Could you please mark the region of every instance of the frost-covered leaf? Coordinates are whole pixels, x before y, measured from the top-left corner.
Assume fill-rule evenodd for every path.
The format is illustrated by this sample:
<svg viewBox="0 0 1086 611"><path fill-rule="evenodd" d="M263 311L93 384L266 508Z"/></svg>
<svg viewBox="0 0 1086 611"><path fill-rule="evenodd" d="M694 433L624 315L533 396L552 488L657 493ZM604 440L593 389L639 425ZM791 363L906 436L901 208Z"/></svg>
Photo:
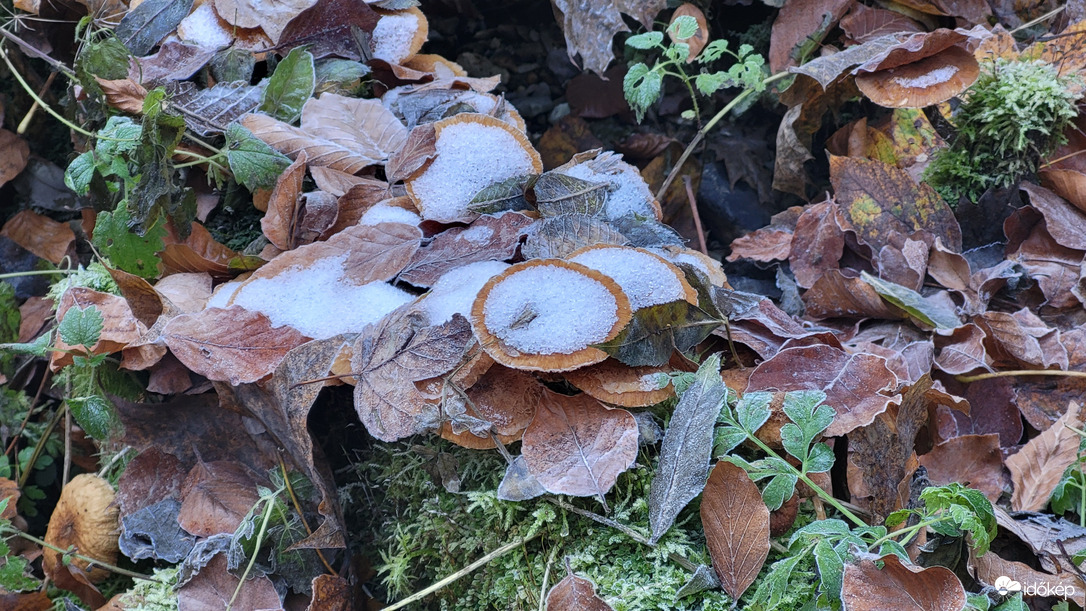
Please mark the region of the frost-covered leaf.
<svg viewBox="0 0 1086 611"><path fill-rule="evenodd" d="M681 599L706 590L719 589L722 585L718 575L712 567L707 565L702 564L697 566L693 574L690 578L675 594L676 599Z"/></svg>
<svg viewBox="0 0 1086 611"><path fill-rule="evenodd" d="M454 227L435 236L432 242L418 250L400 274L400 280L422 287L432 286L442 276L458 267L480 261L503 261L513 257L525 231L533 223L532 219L520 213L510 212L502 214L482 216L466 228Z"/></svg>
<svg viewBox="0 0 1086 611"><path fill-rule="evenodd" d="M576 576L570 572L567 576L558 583L547 593L546 606L549 611L613 611L613 608L596 595L594 584L587 579Z"/></svg>
<svg viewBox="0 0 1086 611"><path fill-rule="evenodd" d="M66 187L67 186L79 195L87 195L90 184L94 174L95 164L94 153L91 151L85 151L72 160L65 172L64 179Z"/></svg>
<svg viewBox="0 0 1086 611"><path fill-rule="evenodd" d="M669 360L673 351L686 352L710 335L722 322L684 299L642 308L634 312L632 321L619 335L609 341L595 346L629 366L662 365Z"/></svg>
<svg viewBox="0 0 1086 611"><path fill-rule="evenodd" d="M331 55L352 60L362 60L359 50L360 45L365 43L359 39L358 31L370 36L380 16L366 3L350 0L321 0L291 19L278 39L279 48L291 48L308 44L308 50L315 58L320 59Z"/></svg>
<svg viewBox="0 0 1086 611"><path fill-rule="evenodd" d="M588 181L552 171L542 174L531 187L535 196L535 206L543 217L547 218L567 214L578 214L595 217L602 213L607 199L608 184Z"/></svg>
<svg viewBox="0 0 1086 611"><path fill-rule="evenodd" d="M508 465L506 472L497 490L497 497L502 500L511 501L522 501L532 499L546 493L545 489L535 476L530 473L522 455L517 456L512 463Z"/></svg>
<svg viewBox="0 0 1086 611"><path fill-rule="evenodd" d="M436 155L436 132L433 125L428 123L414 127L409 133L404 145L390 156L385 168L387 179L393 183L406 179L412 176Z"/></svg>
<svg viewBox="0 0 1086 611"><path fill-rule="evenodd" d="M543 219L533 227L523 248L522 252L526 258L564 258L583 247L602 244L624 245L628 243L628 239L605 221L584 215L576 214Z"/></svg>
<svg viewBox="0 0 1086 611"><path fill-rule="evenodd" d="M948 330L956 328L962 324L956 313L944 304L939 302L927 299L915 291L895 283L886 281L862 271L861 278L870 285L885 299L894 305L904 310L920 321L935 328Z"/></svg>
<svg viewBox="0 0 1086 611"><path fill-rule="evenodd" d="M172 103L185 111L183 115L187 126L198 134L205 135L222 133L231 122L256 109L260 102L264 87L251 85L243 80L234 82L218 83L212 87L200 90L191 83L183 83L172 99Z"/></svg>
<svg viewBox="0 0 1086 611"><path fill-rule="evenodd" d="M249 130L239 123L233 122L227 128L225 133L227 141L226 151L228 163L237 181L251 191L259 189L268 189L274 186L277 178L290 164L290 159L281 154L253 135Z"/></svg>
<svg viewBox="0 0 1086 611"><path fill-rule="evenodd" d="M620 12L634 17L648 29L652 30L652 20L667 4L662 0L623 0L616 2L597 0L552 0L553 7L557 9L566 41L567 52L571 59L580 53L583 68L603 75L612 59L612 41L615 35L629 30L624 22ZM642 41L649 45L656 40L656 36L643 36Z"/></svg>
<svg viewBox="0 0 1086 611"><path fill-rule="evenodd" d="M645 64L639 63L630 67L624 78L623 86L625 95L627 100L635 111L638 122L642 120L646 111L660 98L663 80L663 75L659 72L650 69Z"/></svg>
<svg viewBox="0 0 1086 611"><path fill-rule="evenodd" d="M169 33L174 31L183 18L189 14L194 0L147 0L125 14L114 32L117 38L136 56L144 56Z"/></svg>
<svg viewBox="0 0 1086 611"><path fill-rule="evenodd" d="M176 521L182 504L171 496L122 517L122 531L119 540L119 548L124 555L134 560L152 558L170 563L177 563L184 559L193 548L196 537L182 530Z"/></svg>
<svg viewBox="0 0 1086 611"><path fill-rule="evenodd" d="M1045 507L1066 468L1076 461L1080 438L1073 429L1081 429L1082 419L1079 403L1072 401L1064 414L1047 429L1024 445L1019 451L1005 461L1015 487L1010 506L1018 511L1037 511Z"/></svg>
<svg viewBox="0 0 1086 611"><path fill-rule="evenodd" d="M364 156L383 162L405 145L408 133L406 128L379 100L350 98L331 93L326 93L317 98L312 98L305 102L302 112L301 128L316 137L325 139Z"/></svg>
<svg viewBox="0 0 1086 611"><path fill-rule="evenodd" d="M89 348L99 342L104 326L104 321L102 313L96 306L81 307L75 306L65 312L58 327L58 332L65 343L74 346L83 346Z"/></svg>
<svg viewBox="0 0 1086 611"><path fill-rule="evenodd" d="M524 433L522 453L529 470L547 490L553 493L575 496L596 496L606 508L604 496L614 485L618 476L632 465L637 455L638 430L636 421L630 413L622 409L608 409L594 399L584 394L570 397L548 391L540 404L536 417Z"/></svg>
<svg viewBox="0 0 1086 611"><path fill-rule="evenodd" d="M659 463L649 491L649 519L652 531L650 542L655 544L671 526L680 511L703 490L711 456L714 424L725 399L725 389L719 373L720 359L715 355L704 361L699 368L696 380L682 395L673 413L661 447Z"/></svg>
<svg viewBox="0 0 1086 611"><path fill-rule="evenodd" d="M294 127L263 114L253 113L241 118L240 123L248 129L258 138L276 150L294 159L302 150L307 154L309 165L322 166L342 171L349 174L355 174L367 167L377 164L380 160L370 157L326 139L313 136L300 128Z"/></svg>
<svg viewBox="0 0 1086 611"><path fill-rule="evenodd" d="M700 509L702 522L714 568L719 576L724 590L735 599L740 598L757 576L765 562L770 548L769 529L769 511L758 488L742 468L727 462L719 462L713 470L706 484Z"/></svg>
<svg viewBox="0 0 1086 611"><path fill-rule="evenodd" d="M539 178L539 175L532 175L515 176L488 186L478 192L472 199L467 208L472 212L482 214L492 214L507 211L517 211L532 210L533 206L527 201L527 194Z"/></svg>
<svg viewBox="0 0 1086 611"><path fill-rule="evenodd" d="M293 19L305 10L314 5L315 0L214 0L216 12L228 24L241 28L262 28L274 42L278 42L283 31Z"/></svg>
<svg viewBox="0 0 1086 611"><path fill-rule="evenodd" d="M596 270L615 280L629 299L631 308L635 310L679 300L696 301L696 292L686 281L683 272L656 254L643 250L625 247L601 245L584 248L570 256L568 260Z"/></svg>

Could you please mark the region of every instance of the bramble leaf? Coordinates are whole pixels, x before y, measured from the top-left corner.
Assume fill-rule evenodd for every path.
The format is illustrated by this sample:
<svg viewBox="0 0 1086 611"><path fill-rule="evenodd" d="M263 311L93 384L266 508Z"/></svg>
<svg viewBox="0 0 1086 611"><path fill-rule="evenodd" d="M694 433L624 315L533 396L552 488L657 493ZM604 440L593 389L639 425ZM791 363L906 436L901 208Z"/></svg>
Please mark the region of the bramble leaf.
<svg viewBox="0 0 1086 611"><path fill-rule="evenodd" d="M142 237L129 229L130 215L127 205L121 202L113 212L103 212L98 215L92 242L116 267L128 272L148 279L157 277L161 261L156 254L164 248L163 238L167 233L160 220L155 222Z"/></svg>

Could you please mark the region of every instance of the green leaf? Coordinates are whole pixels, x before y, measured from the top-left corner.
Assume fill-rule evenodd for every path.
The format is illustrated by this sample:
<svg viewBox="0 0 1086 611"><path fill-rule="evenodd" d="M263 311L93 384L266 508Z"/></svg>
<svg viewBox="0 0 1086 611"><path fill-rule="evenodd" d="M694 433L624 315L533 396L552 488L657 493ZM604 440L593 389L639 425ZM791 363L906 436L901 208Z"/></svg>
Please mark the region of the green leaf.
<svg viewBox="0 0 1086 611"><path fill-rule="evenodd" d="M676 42L666 48L664 55L670 60L677 62L684 62L688 59L690 51L689 43L681 42Z"/></svg>
<svg viewBox="0 0 1086 611"><path fill-rule="evenodd" d="M152 226L163 221L165 215L173 216L179 232L186 235L195 212L195 198L175 197L181 190L181 185L174 182L172 155L184 132L185 122L182 117L164 112L167 95L162 87L149 91L144 101L141 139L135 154L135 163L139 173L137 186L128 191L130 218L129 224L141 235L148 233ZM177 216L185 204L189 205L192 215L187 222Z"/></svg>
<svg viewBox="0 0 1086 611"><path fill-rule="evenodd" d="M120 420L115 407L108 399L98 394L85 397L71 398L67 401L72 415L80 426L89 436L99 441L107 440L115 435L120 425Z"/></svg>
<svg viewBox="0 0 1086 611"><path fill-rule="evenodd" d="M83 346L89 348L96 344L99 340L104 326L104 321L101 311L96 307L92 305L85 308L74 306L69 308L58 326L59 333L64 342L72 346Z"/></svg>
<svg viewBox="0 0 1086 611"><path fill-rule="evenodd" d="M30 575L29 563L23 556L15 555L9 555L10 549L5 554L4 564L0 565L0 587L9 592L23 592L36 590L41 587L41 582Z"/></svg>
<svg viewBox="0 0 1086 611"><path fill-rule="evenodd" d="M984 555L997 531L997 523L991 503L981 492L957 483L952 483L944 486L926 488L919 497L925 504L926 511L930 514L944 513L948 515L954 526L971 534L977 555ZM932 525L933 530L938 525Z"/></svg>
<svg viewBox="0 0 1086 611"><path fill-rule="evenodd" d="M710 63L720 58L724 53L728 51L728 41L725 39L717 39L710 42L703 50L697 59L701 64Z"/></svg>
<svg viewBox="0 0 1086 611"><path fill-rule="evenodd" d="M653 31L643 33L631 36L627 38L625 44L631 48L645 50L655 47L661 46L664 36L663 32Z"/></svg>
<svg viewBox="0 0 1086 611"><path fill-rule="evenodd" d="M109 158L134 152L138 147L142 131L142 126L134 121L129 117L117 115L109 118L106 124L98 133L99 137L95 147L95 154L102 159L97 162L103 167L107 166L112 162Z"/></svg>
<svg viewBox="0 0 1086 611"><path fill-rule="evenodd" d="M225 134L227 143L226 150L227 161L237 181L251 192L261 188L268 189L274 187L279 175L291 164L291 160L254 136L252 132L236 121L227 126Z"/></svg>
<svg viewBox="0 0 1086 611"><path fill-rule="evenodd" d="M91 151L86 151L74 158L65 171L64 178L65 185L73 191L80 195L86 195L89 190L90 184L94 174L95 166L94 153Z"/></svg>
<svg viewBox="0 0 1086 611"><path fill-rule="evenodd" d="M781 473L774 476L762 491L763 500L771 511L779 509L783 503L793 495L798 478L791 474Z"/></svg>
<svg viewBox="0 0 1086 611"><path fill-rule="evenodd" d="M540 177L535 174L517 176L489 185L475 194L468 207L470 211L481 214L494 214L504 211L512 211L531 210L535 208L527 201L526 195Z"/></svg>
<svg viewBox="0 0 1086 611"><path fill-rule="evenodd" d="M149 279L157 277L161 261L156 254L164 248L163 239L167 232L160 221L150 227L142 237L129 230L130 220L128 208L123 202L112 212L100 213L97 218L93 239L94 244L116 267L133 274Z"/></svg>
<svg viewBox="0 0 1086 611"><path fill-rule="evenodd" d="M832 599L840 599L843 580L844 560L827 540L820 540L814 548L814 556L821 584L820 589Z"/></svg>
<svg viewBox="0 0 1086 611"><path fill-rule="evenodd" d="M315 94L329 92L356 98L364 90L365 77L371 72L369 66L360 62L343 59L331 58L316 62L316 83Z"/></svg>
<svg viewBox="0 0 1086 611"><path fill-rule="evenodd" d="M829 471L833 466L835 458L833 451L826 443L816 443L811 449L805 465L805 472L810 473L820 473Z"/></svg>
<svg viewBox="0 0 1086 611"><path fill-rule="evenodd" d="M669 360L674 349L686 352L710 335L722 322L684 299L642 308L634 312L632 320L623 331L611 341L594 346L630 366L663 365Z"/></svg>
<svg viewBox="0 0 1086 611"><path fill-rule="evenodd" d="M728 73L721 71L711 73L699 73L695 78L695 87L703 94L708 96L718 91L726 86L735 86Z"/></svg>
<svg viewBox="0 0 1086 611"><path fill-rule="evenodd" d="M93 77L98 77L109 80L123 79L127 77L131 53L117 38L110 36L96 42L91 42L84 47L79 54L75 64L76 71L82 85L97 90L98 86Z"/></svg>
<svg viewBox="0 0 1086 611"><path fill-rule="evenodd" d="M807 557L807 553L800 553L793 555L787 556L777 561L772 565L753 595L751 608L779 609L782 602L788 596L792 573L800 562L804 561ZM754 606L760 602L763 606Z"/></svg>
<svg viewBox="0 0 1086 611"><path fill-rule="evenodd" d="M740 400L735 407L738 422L742 428L751 433L755 432L770 419L771 413L769 406L773 394L762 391L746 393Z"/></svg>
<svg viewBox="0 0 1086 611"><path fill-rule="evenodd" d="M961 323L956 313L951 309L941 303L930 300L916 292L903 286L877 278L865 271L861 273L861 278L875 290L883 299L904 310L911 316L927 325L940 329L952 329L958 327Z"/></svg>
<svg viewBox="0 0 1086 611"><path fill-rule="evenodd" d="M156 44L168 34L176 29L178 24L189 14L194 0L147 0L125 14L114 32L117 38L136 56L141 57L148 54ZM124 64L127 70L127 58Z"/></svg>
<svg viewBox="0 0 1086 611"><path fill-rule="evenodd" d="M698 26L697 20L693 16L687 15L682 15L675 19L669 26L668 31L671 36L680 40L685 40L693 36L697 32Z"/></svg>
<svg viewBox="0 0 1086 611"><path fill-rule="evenodd" d="M741 443L747 439L747 434L741 429L731 426L725 426L721 427L717 427L714 434L714 439L713 456L718 458L730 452Z"/></svg>
<svg viewBox="0 0 1086 611"><path fill-rule="evenodd" d="M12 343L0 344L0 350L8 351L19 354L25 354L40 357L46 356L52 345L52 337L50 332L46 332L31 342L25 343Z"/></svg>
<svg viewBox="0 0 1086 611"><path fill-rule="evenodd" d="M663 75L655 70L650 70L644 63L639 63L629 68L623 82L623 90L627 101L635 111L637 121L641 122L645 113L659 98L661 94Z"/></svg>
<svg viewBox="0 0 1086 611"><path fill-rule="evenodd" d="M314 56L302 47L294 47L277 65L264 90L259 110L286 123L294 123L301 115L303 104L312 97L316 85Z"/></svg>

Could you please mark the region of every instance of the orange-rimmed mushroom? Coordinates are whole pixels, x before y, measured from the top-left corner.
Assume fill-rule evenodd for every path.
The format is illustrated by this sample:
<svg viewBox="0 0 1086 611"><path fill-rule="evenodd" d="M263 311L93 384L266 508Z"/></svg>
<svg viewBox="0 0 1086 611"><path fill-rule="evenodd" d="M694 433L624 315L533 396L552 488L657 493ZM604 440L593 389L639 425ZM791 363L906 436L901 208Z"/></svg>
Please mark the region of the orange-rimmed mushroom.
<svg viewBox="0 0 1086 611"><path fill-rule="evenodd" d="M407 9L391 11L376 8L377 13L381 15L370 37L373 57L394 64L401 64L419 51L428 38L428 21L424 14L416 6Z"/></svg>
<svg viewBox="0 0 1086 611"><path fill-rule="evenodd" d="M64 486L57 504L50 519L45 537L46 542L61 549L73 547L78 554L109 564L115 564L119 553L118 540L118 523L119 509L113 505L115 493L111 485L103 479L92 474L81 474L76 476ZM109 571L99 567L90 567L86 561L74 558L71 563L82 570L92 582L97 583L109 576ZM46 575L52 576L62 564L61 554L47 547L43 552L43 567Z"/></svg>
<svg viewBox="0 0 1086 611"><path fill-rule="evenodd" d="M979 77L979 64L972 53L959 46L952 46L938 53L911 63L879 71L858 74L855 79L856 84L863 94L880 106L895 108L921 108L945 101L961 93Z"/></svg>
<svg viewBox="0 0 1086 611"><path fill-rule="evenodd" d="M684 299L694 305L698 304L698 293L686 280L681 270L657 254L639 248L610 245L595 245L582 248L572 253L567 259L600 272L615 280L626 294L633 310Z"/></svg>
<svg viewBox="0 0 1086 611"><path fill-rule="evenodd" d="M600 362L607 358L607 353L591 346L613 339L630 322L632 313L629 300L618 284L608 276L580 264L558 259L537 259L517 264L489 280L479 293L472 307L471 322L481 346L499 363L513 368L542 371L567 371Z"/></svg>
<svg viewBox="0 0 1086 611"><path fill-rule="evenodd" d="M669 371L669 368L647 366L629 367L614 359L609 359L601 363L565 373L566 379L589 395L603 402L624 407L641 407L653 405L674 396L674 387L670 382L661 389L656 375Z"/></svg>
<svg viewBox="0 0 1086 611"><path fill-rule="evenodd" d="M482 114L462 113L434 123L436 155L424 168L406 181L406 188L424 219L446 223L471 221L479 215L468 210L470 202L480 190L512 177L543 172L541 157L524 134L500 119Z"/></svg>

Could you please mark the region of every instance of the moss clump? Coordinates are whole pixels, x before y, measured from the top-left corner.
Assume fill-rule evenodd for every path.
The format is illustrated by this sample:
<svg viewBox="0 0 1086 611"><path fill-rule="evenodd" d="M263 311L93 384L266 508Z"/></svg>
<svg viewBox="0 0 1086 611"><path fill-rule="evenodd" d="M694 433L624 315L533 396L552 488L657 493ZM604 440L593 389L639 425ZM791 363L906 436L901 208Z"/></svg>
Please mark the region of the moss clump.
<svg viewBox="0 0 1086 611"><path fill-rule="evenodd" d="M136 580L130 589L122 595L121 602L125 609L133 611L177 611L179 607L178 595L175 589L178 580L179 570L176 566L154 570L155 581Z"/></svg>
<svg viewBox="0 0 1086 611"><path fill-rule="evenodd" d="M1070 78L1061 78L1053 65L1040 61L1016 61L998 60L988 66L968 91L964 102L956 111L954 119L956 130L949 147L935 154L923 177L953 206L963 198L975 203L987 189L1013 186L1022 178L1036 173L1042 160L1067 141L1063 133L1077 114L1075 102L1080 96L1069 91Z"/></svg>
<svg viewBox="0 0 1086 611"><path fill-rule="evenodd" d="M721 591L703 592L677 601L674 596L691 574L668 558L673 552L697 564L709 564L696 502L685 510L675 525L654 549L640 544L623 533L541 499L516 503L497 500L496 489L505 471L505 461L497 453L466 450L439 440L429 440L423 445L376 446L356 467L361 480L340 490L351 532L361 535L361 553L377 562L377 577L371 585L388 601L398 600L450 574L508 542L541 534L523 547L497 559L432 596L422 608L449 610L537 610L544 590L543 575L551 562L547 589L564 576L563 559L568 557L572 570L596 583L597 593L617 611L665 610L686 611L721 611L732 606L729 597ZM648 492L657 456L642 454L636 466L622 475L607 499L613 510L608 517L648 536ZM570 503L597 513L600 507L593 499L566 499ZM459 475L460 492L448 492L442 483L453 472Z"/></svg>

